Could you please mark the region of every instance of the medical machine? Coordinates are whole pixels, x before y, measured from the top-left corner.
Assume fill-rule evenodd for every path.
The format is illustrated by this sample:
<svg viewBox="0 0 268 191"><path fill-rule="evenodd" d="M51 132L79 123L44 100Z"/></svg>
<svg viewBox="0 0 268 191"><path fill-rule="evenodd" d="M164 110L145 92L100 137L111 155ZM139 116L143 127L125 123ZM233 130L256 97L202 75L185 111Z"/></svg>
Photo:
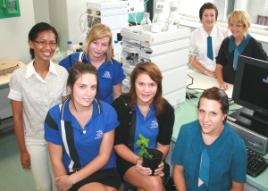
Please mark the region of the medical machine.
<svg viewBox="0 0 268 191"><path fill-rule="evenodd" d="M129 77L135 65L141 62L151 61L158 65L162 73L163 77L163 95L174 107L185 100L187 75L187 66L190 30L191 29L182 27L175 30L156 33L144 30L143 26L122 27L121 34L123 38L122 60L123 66L127 79L123 83L124 87L124 91L128 91L129 87Z"/></svg>
<svg viewBox="0 0 268 191"><path fill-rule="evenodd" d="M112 31L113 35L113 40L117 40L117 34L120 33L120 28L128 26L128 3L127 1L115 0L88 0L87 3L88 26L89 30L94 24L98 23L102 23L108 26L109 26Z"/></svg>

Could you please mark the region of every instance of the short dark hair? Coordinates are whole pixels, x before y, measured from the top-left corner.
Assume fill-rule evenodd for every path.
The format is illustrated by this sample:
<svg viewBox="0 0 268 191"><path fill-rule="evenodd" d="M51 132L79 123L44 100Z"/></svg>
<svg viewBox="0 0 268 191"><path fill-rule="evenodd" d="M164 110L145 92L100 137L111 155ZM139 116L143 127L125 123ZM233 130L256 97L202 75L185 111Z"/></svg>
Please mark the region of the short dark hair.
<svg viewBox="0 0 268 191"><path fill-rule="evenodd" d="M218 13L218 9L217 8L213 3L207 2L208 3L204 3L199 10L199 17L201 22L203 14L206 9L214 9L216 14L216 19L217 21Z"/></svg>
<svg viewBox="0 0 268 191"><path fill-rule="evenodd" d="M44 31L52 31L54 34L56 39L56 43L58 43L59 39L58 33L57 32L55 28L47 23L43 22L41 22L36 24L31 28L31 30L29 32L28 37L28 41L35 41L39 33L43 32ZM32 59L34 59L35 58L34 51L31 47L30 50L30 54Z"/></svg>
<svg viewBox="0 0 268 191"><path fill-rule="evenodd" d="M226 93L221 89L217 87L213 87L204 91L200 97L199 101L198 102L198 110L200 106L200 101L203 97L204 98L211 100L214 100L220 103L221 107L221 111L225 114L227 115L229 110L229 106L228 97ZM227 119L223 120L226 121L226 120Z"/></svg>

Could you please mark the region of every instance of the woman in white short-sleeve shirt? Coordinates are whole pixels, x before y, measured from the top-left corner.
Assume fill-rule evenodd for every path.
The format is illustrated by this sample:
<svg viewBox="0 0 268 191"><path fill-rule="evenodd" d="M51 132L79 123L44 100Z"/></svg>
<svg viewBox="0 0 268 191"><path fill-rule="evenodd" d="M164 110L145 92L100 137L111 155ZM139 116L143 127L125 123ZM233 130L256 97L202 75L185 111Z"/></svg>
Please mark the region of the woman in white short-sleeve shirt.
<svg viewBox="0 0 268 191"><path fill-rule="evenodd" d="M8 98L11 99L15 132L20 152L21 165L25 169L31 169L36 185L36 190L48 191L52 191L52 181L51 174L49 170L49 162L48 157L47 144L44 138L44 121L49 108L61 102L63 98L67 95L66 85L68 74L66 70L62 67L53 63L51 59L56 49L58 40L58 35L54 27L46 23L41 22L33 26L28 35L28 41L31 55L33 60L23 68L18 69L13 73L9 84L10 88Z"/></svg>
<svg viewBox="0 0 268 191"><path fill-rule="evenodd" d="M226 31L226 35L216 24L217 17L218 15L218 11L215 5L211 3L206 3L201 6L199 11L199 15L202 26L194 30L192 33L190 44L190 51L189 62L192 67L198 71L208 76L215 77L215 72L216 64L215 59L218 53L222 40L226 37L227 33L227 28ZM208 37L212 38L211 39L211 48L209 49L208 41ZM209 50L212 52L208 55Z"/></svg>

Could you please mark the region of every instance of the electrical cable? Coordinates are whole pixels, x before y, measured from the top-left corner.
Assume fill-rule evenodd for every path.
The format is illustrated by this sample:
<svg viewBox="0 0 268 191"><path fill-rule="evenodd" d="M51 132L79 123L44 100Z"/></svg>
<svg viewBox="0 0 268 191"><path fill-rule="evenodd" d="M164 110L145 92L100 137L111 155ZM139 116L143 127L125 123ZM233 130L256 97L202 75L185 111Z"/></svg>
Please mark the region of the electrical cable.
<svg viewBox="0 0 268 191"><path fill-rule="evenodd" d="M193 85L194 83L194 79L191 75L187 74L187 75L191 80L191 82L185 87L189 90L193 90L204 91L207 89L199 88L190 88L189 86ZM235 104L233 99L232 98L228 98L228 102L230 106L231 105Z"/></svg>

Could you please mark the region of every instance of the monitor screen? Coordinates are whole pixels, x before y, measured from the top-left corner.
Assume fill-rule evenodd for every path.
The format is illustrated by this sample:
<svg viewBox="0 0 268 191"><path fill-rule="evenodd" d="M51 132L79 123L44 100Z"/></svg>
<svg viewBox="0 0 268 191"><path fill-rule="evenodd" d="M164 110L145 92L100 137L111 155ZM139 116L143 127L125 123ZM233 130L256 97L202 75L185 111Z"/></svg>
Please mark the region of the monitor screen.
<svg viewBox="0 0 268 191"><path fill-rule="evenodd" d="M233 94L232 99L233 97L234 102L244 107L251 109L262 116L268 116L268 61L264 61L244 56L239 56L238 67L236 74L233 90Z"/></svg>

